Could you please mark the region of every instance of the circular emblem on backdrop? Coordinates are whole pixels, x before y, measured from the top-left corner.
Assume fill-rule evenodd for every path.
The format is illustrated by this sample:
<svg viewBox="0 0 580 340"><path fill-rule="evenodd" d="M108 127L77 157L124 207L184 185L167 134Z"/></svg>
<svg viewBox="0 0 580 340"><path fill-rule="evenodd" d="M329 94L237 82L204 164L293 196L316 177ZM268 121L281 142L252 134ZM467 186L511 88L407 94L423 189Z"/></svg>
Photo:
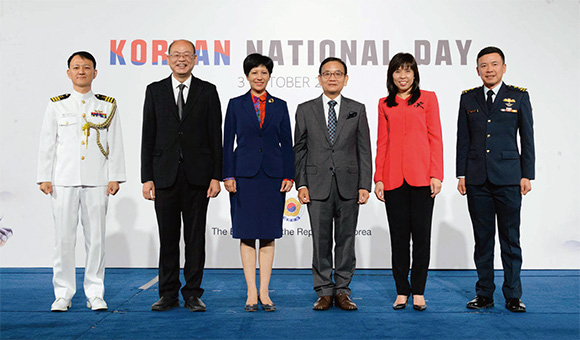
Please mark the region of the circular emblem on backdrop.
<svg viewBox="0 0 580 340"><path fill-rule="evenodd" d="M283 219L286 221L290 222L294 222L299 220L301 216L303 211L302 211L300 202L295 198L288 198L285 203L285 206Z"/></svg>

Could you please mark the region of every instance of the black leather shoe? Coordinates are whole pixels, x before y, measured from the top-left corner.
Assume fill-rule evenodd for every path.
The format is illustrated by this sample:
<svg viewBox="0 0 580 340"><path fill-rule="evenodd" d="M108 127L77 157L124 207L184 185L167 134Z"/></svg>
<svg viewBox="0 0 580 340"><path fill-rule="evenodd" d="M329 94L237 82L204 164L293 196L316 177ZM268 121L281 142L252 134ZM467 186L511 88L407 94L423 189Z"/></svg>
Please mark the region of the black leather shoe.
<svg viewBox="0 0 580 340"><path fill-rule="evenodd" d="M418 311L422 311L426 310L427 306L425 305L415 305L414 303L413 308L413 309Z"/></svg>
<svg viewBox="0 0 580 340"><path fill-rule="evenodd" d="M407 299L404 303L398 304L395 302L392 307L394 310L398 310L405 309L408 301L408 297L407 295Z"/></svg>
<svg viewBox="0 0 580 340"><path fill-rule="evenodd" d="M206 306L203 302L199 297L191 296L186 299L185 303L185 307L189 309L190 311L195 312L205 312L206 310Z"/></svg>
<svg viewBox="0 0 580 340"><path fill-rule="evenodd" d="M256 312L258 309L258 304L246 304L244 308L246 310L244 311L251 312Z"/></svg>
<svg viewBox="0 0 580 340"><path fill-rule="evenodd" d="M264 311L269 312L275 311L276 309L276 305L274 303L270 304L266 304L262 303L259 296L258 297L258 301Z"/></svg>
<svg viewBox="0 0 580 340"><path fill-rule="evenodd" d="M158 301L153 304L151 308L154 311L164 311L177 307L179 307L179 301L177 297L173 298L163 297L161 297Z"/></svg>
<svg viewBox="0 0 580 340"><path fill-rule="evenodd" d="M494 306L494 302L492 298L487 297L479 295L478 294L475 298L467 303L467 308L472 309L478 309L489 308Z"/></svg>
<svg viewBox="0 0 580 340"><path fill-rule="evenodd" d="M511 312L521 313L522 312L526 312L526 307L522 301L518 298L510 298L505 300L507 301L506 302L505 307Z"/></svg>
<svg viewBox="0 0 580 340"><path fill-rule="evenodd" d="M421 304L416 304L413 300L413 309L419 311L424 311L428 308L427 307L425 303ZM415 298L417 296L422 296L424 301L424 296L420 295L417 295L412 297Z"/></svg>

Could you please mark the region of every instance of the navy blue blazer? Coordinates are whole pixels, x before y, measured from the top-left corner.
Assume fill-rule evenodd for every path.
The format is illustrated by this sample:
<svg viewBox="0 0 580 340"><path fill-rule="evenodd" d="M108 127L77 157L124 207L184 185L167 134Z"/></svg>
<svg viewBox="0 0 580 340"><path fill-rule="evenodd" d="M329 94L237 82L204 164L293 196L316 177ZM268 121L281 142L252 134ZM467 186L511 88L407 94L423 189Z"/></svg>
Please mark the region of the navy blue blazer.
<svg viewBox="0 0 580 340"><path fill-rule="evenodd" d="M524 89L502 83L493 105L491 112L488 112L483 86L464 91L461 97L458 118L456 161L456 176L465 176L467 185L482 185L487 180L496 185L519 185L522 178L535 179L535 159L532 110L528 92ZM518 146L517 137L518 131L520 136L521 154Z"/></svg>
<svg viewBox="0 0 580 340"><path fill-rule="evenodd" d="M266 174L273 178L294 179L294 164L290 120L286 102L267 93L265 118L262 129L259 124L250 91L241 96L230 99L226 114L224 128L223 171L223 178L234 177L253 177L263 168ZM234 151L234 140L237 144Z"/></svg>

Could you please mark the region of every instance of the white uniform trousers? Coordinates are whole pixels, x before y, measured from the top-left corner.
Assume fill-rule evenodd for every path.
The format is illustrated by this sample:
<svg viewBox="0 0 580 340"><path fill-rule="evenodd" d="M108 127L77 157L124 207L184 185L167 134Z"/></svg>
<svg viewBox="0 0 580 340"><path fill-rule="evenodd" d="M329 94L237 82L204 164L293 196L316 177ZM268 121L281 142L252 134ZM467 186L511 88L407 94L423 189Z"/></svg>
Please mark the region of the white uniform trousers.
<svg viewBox="0 0 580 340"><path fill-rule="evenodd" d="M79 210L85 241L85 248L86 254L84 284L85 296L89 299L95 297L104 298L104 275L105 267L104 260L106 215L108 203L107 186L86 187L80 186L73 187L53 186L52 203L55 226L55 243L53 277L54 294L56 298L72 299L76 291L75 258L75 250L77 230L79 219Z"/></svg>

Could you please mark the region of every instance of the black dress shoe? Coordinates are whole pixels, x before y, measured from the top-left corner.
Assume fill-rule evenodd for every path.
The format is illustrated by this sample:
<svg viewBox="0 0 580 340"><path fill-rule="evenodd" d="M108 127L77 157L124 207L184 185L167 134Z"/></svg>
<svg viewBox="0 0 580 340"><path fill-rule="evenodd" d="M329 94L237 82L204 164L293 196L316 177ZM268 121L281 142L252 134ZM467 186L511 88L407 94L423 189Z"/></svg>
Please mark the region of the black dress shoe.
<svg viewBox="0 0 580 340"><path fill-rule="evenodd" d="M177 297L171 298L165 297L161 297L158 301L153 304L151 308L154 311L164 311L177 307L179 307L179 301Z"/></svg>
<svg viewBox="0 0 580 340"><path fill-rule="evenodd" d="M190 311L195 312L205 312L206 310L206 306L203 302L199 297L191 296L186 299L185 303L185 307L189 309Z"/></svg>
<svg viewBox="0 0 580 340"><path fill-rule="evenodd" d="M519 298L508 298L510 299L506 299L506 303L505 306L509 311L518 313L519 312L526 312L526 307L523 303Z"/></svg>
<svg viewBox="0 0 580 340"><path fill-rule="evenodd" d="M475 298L467 303L467 308L472 309L478 309L489 308L494 306L494 303L493 298L485 297L486 296L477 295Z"/></svg>
<svg viewBox="0 0 580 340"><path fill-rule="evenodd" d="M258 301L264 311L269 312L275 311L276 309L276 305L274 303L270 304L266 304L262 303L259 296L258 297Z"/></svg>

